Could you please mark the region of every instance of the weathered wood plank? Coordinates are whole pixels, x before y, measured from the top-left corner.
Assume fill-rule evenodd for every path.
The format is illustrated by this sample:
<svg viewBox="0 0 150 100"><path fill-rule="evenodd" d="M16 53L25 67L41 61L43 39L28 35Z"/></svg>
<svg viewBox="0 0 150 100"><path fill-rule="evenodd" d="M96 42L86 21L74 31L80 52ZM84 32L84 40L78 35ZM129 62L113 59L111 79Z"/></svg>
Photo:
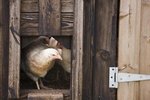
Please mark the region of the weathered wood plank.
<svg viewBox="0 0 150 100"><path fill-rule="evenodd" d="M117 22L116 20L117 16L116 13L118 0L95 0L95 26L94 49L94 53L93 72L93 96L92 100L114 100L116 99L115 92L110 92L116 90L111 90L108 85L109 83L109 69L110 65L115 65L116 63L116 61L110 61L117 58L113 55L115 54L110 54L114 51L116 51L116 47L117 43L113 41L114 38L117 39L116 30L117 26ZM113 49L112 46L115 46Z"/></svg>
<svg viewBox="0 0 150 100"><path fill-rule="evenodd" d="M61 35L72 35L73 33L74 19L74 14L72 13L61 13L62 20L61 18L62 22L61 20Z"/></svg>
<svg viewBox="0 0 150 100"><path fill-rule="evenodd" d="M83 38L84 36L83 43L83 59L84 57L83 62L83 93L82 100L92 100L92 76L93 72L92 74L93 60L93 48L94 44L93 43L94 34L95 20L94 22L95 18L95 0L88 0L89 2L84 1L84 31Z"/></svg>
<svg viewBox="0 0 150 100"><path fill-rule="evenodd" d="M9 7L8 9L9 4L9 0L2 0L2 36L4 45L3 46L3 55L6 55L1 59L3 60L2 63L2 95L1 99L3 100L7 100L8 98L7 99L8 95L8 83L7 85L8 81L8 65L9 61L8 63L9 59L8 60L9 56L9 44L8 46L9 42L9 33L8 35L9 31Z"/></svg>
<svg viewBox="0 0 150 100"><path fill-rule="evenodd" d="M140 68L139 61L140 61L139 57L140 49L139 47L140 43L140 24L141 4L141 0L121 0L120 9L119 29L119 38L118 63L119 69L121 69L125 68L126 69L120 71L122 72L139 73L139 66ZM118 93L118 100L140 100L139 97L139 83L137 82L129 82L127 83L121 83L119 84Z"/></svg>
<svg viewBox="0 0 150 100"><path fill-rule="evenodd" d="M3 48L2 44L3 46L2 33L2 26L0 26L0 98L2 94L2 62L3 52Z"/></svg>
<svg viewBox="0 0 150 100"><path fill-rule="evenodd" d="M22 36L26 36L35 35L33 36L39 35L38 29L39 31L39 25L38 21L39 21L38 13L21 13L21 34ZM66 35L68 36L73 34L73 30L74 18L74 14L71 12L67 13L61 13L61 34L59 35Z"/></svg>
<svg viewBox="0 0 150 100"><path fill-rule="evenodd" d="M24 97L29 95L27 94L63 94L63 96L64 98L62 99L67 100L71 100L71 96L70 93L71 95L70 90L60 90L56 89L58 90L22 90L20 91L21 97L26 98Z"/></svg>
<svg viewBox="0 0 150 100"><path fill-rule="evenodd" d="M19 25L21 25L20 29L21 27L20 32L21 30L21 35L23 36L38 35L39 34L38 30L39 30L38 26L39 27L38 23L39 25L38 21L39 23L39 14L37 13L21 13L21 24Z"/></svg>
<svg viewBox="0 0 150 100"><path fill-rule="evenodd" d="M38 33L39 28L38 30L39 24L38 25L39 18L39 14L37 13L21 13L21 25L20 23L21 27L21 30L20 28L21 32L21 35L38 35L39 31Z"/></svg>
<svg viewBox="0 0 150 100"><path fill-rule="evenodd" d="M38 5L39 4L38 0L21 0L21 12L39 12Z"/></svg>
<svg viewBox="0 0 150 100"><path fill-rule="evenodd" d="M75 18L74 23L75 21L74 26L74 32L72 40L73 39L72 43L73 41L72 48L73 49L72 56L72 81L71 85L72 93L71 91L72 95L71 93L72 100L82 100L82 80L83 74L82 76L83 62L83 12L84 14L83 9L84 9L83 0L75 0L75 4L74 2L75 7L74 18Z"/></svg>
<svg viewBox="0 0 150 100"><path fill-rule="evenodd" d="M42 35L59 35L60 33L60 0L46 0L42 1L44 0L39 0L39 34Z"/></svg>
<svg viewBox="0 0 150 100"><path fill-rule="evenodd" d="M1 96L2 92L1 94L2 88L2 62L3 52L3 48L2 44L3 46L2 33L2 0L0 0L0 98Z"/></svg>
<svg viewBox="0 0 150 100"><path fill-rule="evenodd" d="M21 12L39 12L39 6L38 8L39 1L37 0L22 0L21 2L22 6L21 4L22 8L21 6ZM74 0L61 0L60 4L61 2L61 12L73 12L74 8Z"/></svg>
<svg viewBox="0 0 150 100"><path fill-rule="evenodd" d="M141 14L141 28L140 43L140 73L147 74L149 74L150 76L150 60L149 62L150 56L150 0L142 0L142 2L141 7L142 5ZM140 96L139 100L149 100L150 98L150 81L141 81L140 84Z"/></svg>
<svg viewBox="0 0 150 100"><path fill-rule="evenodd" d="M40 26L41 27L45 27L41 24L38 23L40 23L39 20L39 9L44 9L39 6L38 8L38 4L41 3L37 0L22 0L21 18L21 35L25 36L36 35L34 36L39 35L40 35L41 32L39 32L39 27L40 29L41 30ZM73 11L74 13L74 0L61 0L60 5L61 5L61 9L59 8L57 8L57 10L59 9L61 13L62 14L58 16L61 16L61 23L59 18L59 20L56 19L58 18L53 18L57 20L57 22L55 22L56 26L54 24L53 27L57 29L60 24L60 29L59 34L64 35L72 35L73 33L73 28L74 16ZM46 22L42 21L41 22L46 24L50 22L50 21L45 20L47 21ZM57 13L56 11L52 13L55 13L53 14L51 13L52 16L56 14ZM44 30L51 30L52 29L48 28L46 29L46 26ZM45 15L46 17L50 19L49 15ZM47 27L51 27L50 25L46 25ZM43 12L44 13L42 10L41 13ZM51 24L53 22L52 20ZM42 32L41 36L43 34ZM49 32L51 31L47 31Z"/></svg>
<svg viewBox="0 0 150 100"><path fill-rule="evenodd" d="M61 12L75 12L72 10L74 10L73 6L74 8L74 0L61 0L61 5L62 9L61 7Z"/></svg>
<svg viewBox="0 0 150 100"><path fill-rule="evenodd" d="M8 91L8 95L9 97L7 98L19 98L19 82L20 78L19 80L20 68L20 35L19 37L20 29L20 2L22 1L18 0L14 0L16 1L11 0L9 3L10 3L10 17L9 21L10 19L9 26L9 68L8 87L9 88Z"/></svg>
<svg viewBox="0 0 150 100"><path fill-rule="evenodd" d="M65 100L63 98L63 94L61 93L54 93L56 94L52 93L46 93L48 94L44 93L29 93L28 96L27 100Z"/></svg>

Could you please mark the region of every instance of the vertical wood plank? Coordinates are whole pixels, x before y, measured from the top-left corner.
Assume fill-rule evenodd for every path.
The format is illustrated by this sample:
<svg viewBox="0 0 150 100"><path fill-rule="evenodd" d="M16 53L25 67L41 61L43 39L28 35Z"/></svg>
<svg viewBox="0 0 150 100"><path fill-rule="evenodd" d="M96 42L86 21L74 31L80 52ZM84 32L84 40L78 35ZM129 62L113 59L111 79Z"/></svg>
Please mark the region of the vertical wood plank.
<svg viewBox="0 0 150 100"><path fill-rule="evenodd" d="M38 34L43 35L59 35L60 33L60 0L39 0L39 31L40 33Z"/></svg>
<svg viewBox="0 0 150 100"><path fill-rule="evenodd" d="M142 4L141 17L141 34L140 41L141 39L140 43L141 41L140 46L140 73L147 74L149 74L150 76L150 60L149 62L150 56L150 0L142 0ZM140 84L140 100L149 100L150 98L150 81L141 81Z"/></svg>
<svg viewBox="0 0 150 100"><path fill-rule="evenodd" d="M95 0L95 25L94 44L94 52L93 71L93 96L92 100L116 100L116 94L115 96L116 90L109 89L108 82L109 84L109 69L110 65L115 65L116 63L116 53L115 53L117 48L116 49L117 43L113 40L116 39L117 41L117 19L116 21L117 15L117 10L118 0ZM115 54L111 54L112 53L113 53ZM114 58L115 60L113 60Z"/></svg>
<svg viewBox="0 0 150 100"><path fill-rule="evenodd" d="M2 63L2 100L7 100L8 94L8 65L9 61L8 63L9 49L9 44L8 46L9 42L9 7L8 9L9 4L9 0L2 0L2 25L3 23L2 28L2 36L4 45L3 46L3 55L6 55L2 57L3 62Z"/></svg>
<svg viewBox="0 0 150 100"><path fill-rule="evenodd" d="M3 52L3 48L2 44L3 46L2 33L2 0L0 0L0 96L1 98L2 90L2 62Z"/></svg>
<svg viewBox="0 0 150 100"><path fill-rule="evenodd" d="M119 69L122 71L120 72L138 73L139 73L139 64L140 58L139 60L140 46L139 48L140 42L140 23L141 5L141 0L121 0L120 8L119 29L119 48L118 53L119 51L118 58L118 63ZM137 82L129 82L127 83L121 83L119 84L118 93L118 100L143 100L139 98L139 83ZM126 69L122 70L121 69L125 68Z"/></svg>
<svg viewBox="0 0 150 100"><path fill-rule="evenodd" d="M8 85L8 95L9 97L7 98L18 98L19 96L19 82L20 78L19 80L20 72L20 35L19 37L20 29L20 2L22 1L18 0L10 0L9 4L10 6L10 10L9 15L10 13L9 26L9 73L8 82L9 80Z"/></svg>
<svg viewBox="0 0 150 100"><path fill-rule="evenodd" d="M94 43L93 45L94 30L95 24L94 26L95 14L95 0L84 0L84 31L83 38L84 36L83 41L83 93L82 100L92 100L92 75L93 59L93 47Z"/></svg>
<svg viewBox="0 0 150 100"><path fill-rule="evenodd" d="M71 90L72 95L71 93L72 99L70 100L82 100L82 75L83 77L82 73L83 61L82 62L83 58L83 0L75 0L75 12L74 27L73 42L72 47L73 51L72 56L72 81L71 86L72 92Z"/></svg>

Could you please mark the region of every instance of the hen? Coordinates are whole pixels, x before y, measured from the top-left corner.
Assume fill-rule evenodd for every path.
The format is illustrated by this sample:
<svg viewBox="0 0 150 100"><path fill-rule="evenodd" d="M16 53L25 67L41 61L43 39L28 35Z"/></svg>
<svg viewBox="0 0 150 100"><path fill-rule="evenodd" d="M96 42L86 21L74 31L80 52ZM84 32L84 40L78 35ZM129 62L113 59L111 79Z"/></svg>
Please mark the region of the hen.
<svg viewBox="0 0 150 100"><path fill-rule="evenodd" d="M57 59L60 60L62 60L62 57L61 57L59 52L56 49L52 48L51 48L47 46L49 42L49 38L44 36L40 36L40 37L36 39L22 49L22 62L21 67L24 71L32 80L36 82L37 88L40 89L39 82L38 84L38 79L42 77L46 77L45 76L50 69L53 68L54 64Z"/></svg>

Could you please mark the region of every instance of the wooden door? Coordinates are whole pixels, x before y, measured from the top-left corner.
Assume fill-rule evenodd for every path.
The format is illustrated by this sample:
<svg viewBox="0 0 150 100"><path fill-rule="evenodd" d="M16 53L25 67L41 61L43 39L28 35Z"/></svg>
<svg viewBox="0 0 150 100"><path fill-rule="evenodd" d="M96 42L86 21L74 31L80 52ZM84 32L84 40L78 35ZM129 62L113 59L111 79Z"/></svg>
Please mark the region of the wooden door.
<svg viewBox="0 0 150 100"><path fill-rule="evenodd" d="M150 12L150 1L148 0L121 0L120 7L119 32L119 46L118 65L120 69L124 68L125 69L120 72L125 72L143 74L150 74L150 67L149 69L150 61L149 63L150 53L149 51L150 47L149 43L150 37L150 16L149 18ZM150 96L150 81L142 81L140 82L133 82L121 83L119 84L118 93L118 100L149 100Z"/></svg>

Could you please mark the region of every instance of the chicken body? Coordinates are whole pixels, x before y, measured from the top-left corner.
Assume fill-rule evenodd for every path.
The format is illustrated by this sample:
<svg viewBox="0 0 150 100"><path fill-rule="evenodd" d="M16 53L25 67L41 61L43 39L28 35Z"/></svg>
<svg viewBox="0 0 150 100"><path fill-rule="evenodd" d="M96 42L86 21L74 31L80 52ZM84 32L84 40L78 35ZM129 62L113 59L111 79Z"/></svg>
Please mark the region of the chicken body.
<svg viewBox="0 0 150 100"><path fill-rule="evenodd" d="M46 77L45 76L50 69L53 68L56 59L62 60L62 59L59 53L56 49L52 48L49 48L47 45L48 42L46 41L48 40L47 37L40 37L28 45L24 48L23 47L22 54L22 66L21 66L22 68L29 77L34 81L35 81L38 88L39 90L40 88L40 87L38 83L38 79L42 77Z"/></svg>

